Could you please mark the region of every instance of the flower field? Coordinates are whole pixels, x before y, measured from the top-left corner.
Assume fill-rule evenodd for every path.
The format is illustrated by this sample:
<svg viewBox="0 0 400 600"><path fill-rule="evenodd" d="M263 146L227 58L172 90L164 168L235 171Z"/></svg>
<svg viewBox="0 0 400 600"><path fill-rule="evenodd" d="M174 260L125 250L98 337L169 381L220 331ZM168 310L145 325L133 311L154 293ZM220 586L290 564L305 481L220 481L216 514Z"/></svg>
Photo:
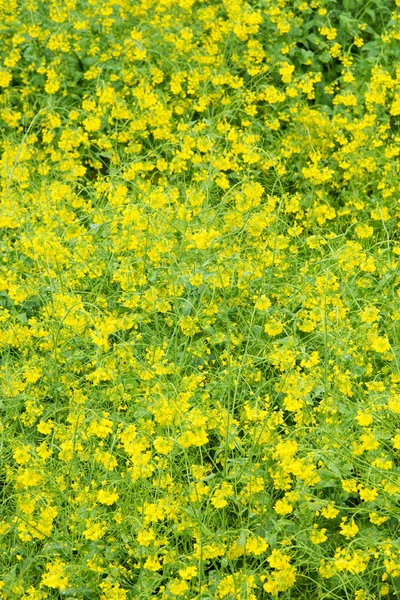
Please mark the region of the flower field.
<svg viewBox="0 0 400 600"><path fill-rule="evenodd" d="M400 0L0 0L0 598L6 600L221 600L392 600L400 596Z"/></svg>

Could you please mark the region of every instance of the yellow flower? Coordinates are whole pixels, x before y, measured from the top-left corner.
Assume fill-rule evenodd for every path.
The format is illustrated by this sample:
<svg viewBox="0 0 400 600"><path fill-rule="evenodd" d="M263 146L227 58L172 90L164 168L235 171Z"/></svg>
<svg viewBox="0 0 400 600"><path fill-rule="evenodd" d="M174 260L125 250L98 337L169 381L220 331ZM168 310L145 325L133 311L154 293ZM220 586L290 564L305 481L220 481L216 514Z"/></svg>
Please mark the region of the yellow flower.
<svg viewBox="0 0 400 600"><path fill-rule="evenodd" d="M211 504L216 508L224 508L228 503L226 499L233 496L233 486L225 481L217 487L211 500Z"/></svg>
<svg viewBox="0 0 400 600"><path fill-rule="evenodd" d="M35 383L42 375L42 369L38 367L34 367L30 366L32 367L27 367L24 371L24 377L26 382L29 383Z"/></svg>
<svg viewBox="0 0 400 600"><path fill-rule="evenodd" d="M341 483L342 487L346 492L350 493L357 492L358 490L357 481L353 479L348 479L350 480L342 480Z"/></svg>
<svg viewBox="0 0 400 600"><path fill-rule="evenodd" d="M289 565L290 561L290 556L276 549L273 549L270 555L267 560L271 567L275 569L280 570L285 569Z"/></svg>
<svg viewBox="0 0 400 600"><path fill-rule="evenodd" d="M326 528L324 528L318 529L318 525L314 524L314 528L311 533L310 535L310 539L314 544L318 544L322 543L327 540L326 532Z"/></svg>
<svg viewBox="0 0 400 600"><path fill-rule="evenodd" d="M84 537L87 539L94 541L101 539L104 535L106 531L105 523L99 524L101 523L96 523L92 524L92 523L89 519L86 523L86 528L83 533Z"/></svg>
<svg viewBox="0 0 400 600"><path fill-rule="evenodd" d="M359 494L361 499L366 502L370 501L374 501L378 495L378 491L374 488L370 489L365 487L361 484L359 487Z"/></svg>
<svg viewBox="0 0 400 600"><path fill-rule="evenodd" d="M319 32L329 40L334 40L337 36L337 31L335 28L331 27L321 27L320 29L319 27Z"/></svg>
<svg viewBox="0 0 400 600"><path fill-rule="evenodd" d="M189 566L187 567L179 570L179 574L181 578L185 580L189 580L197 576L198 572L198 568L195 566Z"/></svg>
<svg viewBox="0 0 400 600"><path fill-rule="evenodd" d="M48 422L42 421L40 421L37 426L38 431L43 434L47 435L48 434L53 430L54 426L53 422L51 421L46 421Z"/></svg>
<svg viewBox="0 0 400 600"><path fill-rule="evenodd" d="M294 66L289 64L290 63L285 63L279 68L279 72L281 76L284 83L288 83L291 81L293 72L294 72L295 68Z"/></svg>
<svg viewBox="0 0 400 600"><path fill-rule="evenodd" d="M83 125L87 132L94 132L99 130L101 126L101 121L99 117L95 116L89 116L91 117L87 117L83 122Z"/></svg>
<svg viewBox="0 0 400 600"><path fill-rule="evenodd" d="M388 405L389 410L397 414L400 414L400 394L393 393L389 396L387 407Z"/></svg>
<svg viewBox="0 0 400 600"><path fill-rule="evenodd" d="M118 583L113 584L110 580L106 579L99 585L100 589L105 593L100 596L100 600L126 600L127 596L127 591L120 587L120 584Z"/></svg>
<svg viewBox="0 0 400 600"><path fill-rule="evenodd" d="M112 431L113 426L113 422L109 419L108 420L109 413L104 413L104 417L100 420L96 420L92 421L87 429L88 434L97 436L97 437L105 439Z"/></svg>
<svg viewBox="0 0 400 600"><path fill-rule="evenodd" d="M144 564L144 568L146 569L154 572L159 570L160 568L161 570L161 563L157 555L153 556L149 556L145 562Z"/></svg>
<svg viewBox="0 0 400 600"><path fill-rule="evenodd" d="M387 338L385 337L376 336L373 340L371 346L374 351L381 353L387 352L390 348L390 344Z"/></svg>
<svg viewBox="0 0 400 600"><path fill-rule="evenodd" d="M191 239L197 248L204 250L208 249L211 245L220 235L219 231L214 228L197 232L191 235Z"/></svg>
<svg viewBox="0 0 400 600"><path fill-rule="evenodd" d="M46 441L43 442L43 443L36 447L36 451L39 456L44 460L48 459L53 453L53 449L49 448Z"/></svg>
<svg viewBox="0 0 400 600"><path fill-rule="evenodd" d="M265 323L264 328L264 330L268 335L273 336L279 335L283 330L283 325L281 321L277 320L270 319Z"/></svg>
<svg viewBox="0 0 400 600"><path fill-rule="evenodd" d="M8 87L11 82L12 78L12 75L6 71L2 70L0 70L0 87L6 88L7 87Z"/></svg>
<svg viewBox="0 0 400 600"><path fill-rule="evenodd" d="M323 508L321 511L322 516L323 516L328 519L332 519L337 517L336 516L339 514L339 510L333 507L335 506L332 505L328 505L328 506Z"/></svg>
<svg viewBox="0 0 400 600"><path fill-rule="evenodd" d="M23 446L16 448L13 453L13 456L16 462L21 465L27 464L30 460L31 459L30 448L29 446Z"/></svg>
<svg viewBox="0 0 400 600"><path fill-rule="evenodd" d="M255 308L259 310L266 310L271 306L271 302L269 298L264 295L263 295L256 301L255 306Z"/></svg>
<svg viewBox="0 0 400 600"><path fill-rule="evenodd" d="M49 94L55 94L59 89L61 85L61 81L59 76L55 70L50 68L47 72L47 80L45 86L45 91Z"/></svg>
<svg viewBox="0 0 400 600"><path fill-rule="evenodd" d="M97 499L100 503L105 505L109 505L109 506L113 504L118 500L119 496L120 495L116 492L111 492L101 489L97 494Z"/></svg>
<svg viewBox="0 0 400 600"><path fill-rule="evenodd" d="M94 454L94 458L96 462L103 465L105 469L110 470L108 471L113 471L114 469L117 465L117 459L107 451L103 452L98 449L97 448Z"/></svg>
<svg viewBox="0 0 400 600"><path fill-rule="evenodd" d="M180 596L184 594L188 591L189 587L188 583L186 581L182 580L176 579L169 585L169 589L172 594L176 596Z"/></svg>
<svg viewBox="0 0 400 600"><path fill-rule="evenodd" d="M267 542L259 536L247 538L245 546L246 553L251 555L258 556L265 552L267 550L268 546Z"/></svg>
<svg viewBox="0 0 400 600"><path fill-rule="evenodd" d="M354 521L348 522L347 521L347 517L342 517L342 521L340 524L340 530L341 528L340 534L347 538L348 539L352 538L358 533L359 529L358 527Z"/></svg>
<svg viewBox="0 0 400 600"><path fill-rule="evenodd" d="M154 440L153 444L157 452L164 455L168 455L171 451L175 442L172 439L159 436Z"/></svg>
<svg viewBox="0 0 400 600"><path fill-rule="evenodd" d="M295 584L296 578L296 572L294 566L289 566L288 568L281 571L277 571L272 573L263 584L263 589L270 594L274 596L280 592L285 591L290 588Z"/></svg>
<svg viewBox="0 0 400 600"><path fill-rule="evenodd" d="M45 586L58 589L62 591L68 587L69 581L68 575L65 574L65 564L60 560L56 560L52 563L46 565L46 573L42 575L41 579L41 583Z"/></svg>
<svg viewBox="0 0 400 600"><path fill-rule="evenodd" d="M355 231L358 238L363 239L367 239L371 237L373 235L374 231L373 227L370 226L365 224L360 224L355 227Z"/></svg>
<svg viewBox="0 0 400 600"><path fill-rule="evenodd" d="M138 532L137 537L139 544L148 547L151 543L151 542L155 540L155 534L154 529L150 528L147 530L143 530Z"/></svg>
<svg viewBox="0 0 400 600"><path fill-rule="evenodd" d="M293 510L293 506L287 501L288 500L284 498L279 500L275 503L274 508L275 512L276 512L281 515L285 515L291 513Z"/></svg>
<svg viewBox="0 0 400 600"><path fill-rule="evenodd" d="M371 523L378 525L382 524L383 522L387 521L388 517L384 516L380 516L375 512L371 512L369 515L369 519Z"/></svg>
<svg viewBox="0 0 400 600"><path fill-rule="evenodd" d="M367 412L364 412L359 410L357 413L356 419L359 425L364 427L367 426L371 425L373 422L373 418L371 414Z"/></svg>

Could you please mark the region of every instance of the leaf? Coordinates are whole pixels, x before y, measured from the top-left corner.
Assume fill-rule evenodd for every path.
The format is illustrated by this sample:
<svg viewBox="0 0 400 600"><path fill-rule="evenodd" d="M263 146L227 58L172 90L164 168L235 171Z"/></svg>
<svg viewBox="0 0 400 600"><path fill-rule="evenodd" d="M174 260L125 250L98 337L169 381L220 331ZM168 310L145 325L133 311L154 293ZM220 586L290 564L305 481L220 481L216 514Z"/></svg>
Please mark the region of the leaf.
<svg viewBox="0 0 400 600"><path fill-rule="evenodd" d="M377 22L376 21L376 15L374 11L372 9L368 8L364 11L371 17L373 23Z"/></svg>
<svg viewBox="0 0 400 600"><path fill-rule="evenodd" d="M59 591L60 595L67 598L72 597L80 597L86 600L91 600L96 598L96 593L89 588L77 587L75 588L68 588L64 590Z"/></svg>
<svg viewBox="0 0 400 600"><path fill-rule="evenodd" d="M192 307L193 309L192 303L187 300L184 300L182 303L182 308L181 308L183 316L189 316L192 311Z"/></svg>
<svg viewBox="0 0 400 600"><path fill-rule="evenodd" d="M330 487L337 487L338 483L337 477L333 476L331 471L324 469L318 470L318 474L321 479L315 486L318 489L322 489Z"/></svg>

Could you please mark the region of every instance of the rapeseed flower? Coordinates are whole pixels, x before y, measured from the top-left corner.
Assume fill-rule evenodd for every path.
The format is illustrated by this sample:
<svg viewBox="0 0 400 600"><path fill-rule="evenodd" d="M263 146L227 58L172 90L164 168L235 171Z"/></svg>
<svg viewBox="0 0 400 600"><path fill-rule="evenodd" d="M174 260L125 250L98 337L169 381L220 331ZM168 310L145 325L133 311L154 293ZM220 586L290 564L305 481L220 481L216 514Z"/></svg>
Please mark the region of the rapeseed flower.
<svg viewBox="0 0 400 600"><path fill-rule="evenodd" d="M0 598L33 600L72 595L114 600L214 597L253 600L262 596L304 598L395 596L400 560L393 521L400 491L398 416L400 409L399 334L399 138L400 92L398 0L377 0L366 10L354 10L353 2L273 0L147 0L104 2L97 0L0 0L0 380L1 508Z"/></svg>

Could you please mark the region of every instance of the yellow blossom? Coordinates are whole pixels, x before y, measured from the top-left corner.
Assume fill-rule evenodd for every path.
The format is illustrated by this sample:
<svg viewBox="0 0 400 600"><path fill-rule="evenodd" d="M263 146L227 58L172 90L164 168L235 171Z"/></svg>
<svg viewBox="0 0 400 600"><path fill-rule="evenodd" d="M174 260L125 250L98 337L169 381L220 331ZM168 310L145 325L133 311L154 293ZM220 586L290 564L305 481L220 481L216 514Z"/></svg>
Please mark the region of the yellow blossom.
<svg viewBox="0 0 400 600"><path fill-rule="evenodd" d="M41 583L45 586L58 589L62 591L68 587L69 582L69 578L65 571L65 564L60 560L55 560L55 561L46 565L46 572L42 575L41 579Z"/></svg>

